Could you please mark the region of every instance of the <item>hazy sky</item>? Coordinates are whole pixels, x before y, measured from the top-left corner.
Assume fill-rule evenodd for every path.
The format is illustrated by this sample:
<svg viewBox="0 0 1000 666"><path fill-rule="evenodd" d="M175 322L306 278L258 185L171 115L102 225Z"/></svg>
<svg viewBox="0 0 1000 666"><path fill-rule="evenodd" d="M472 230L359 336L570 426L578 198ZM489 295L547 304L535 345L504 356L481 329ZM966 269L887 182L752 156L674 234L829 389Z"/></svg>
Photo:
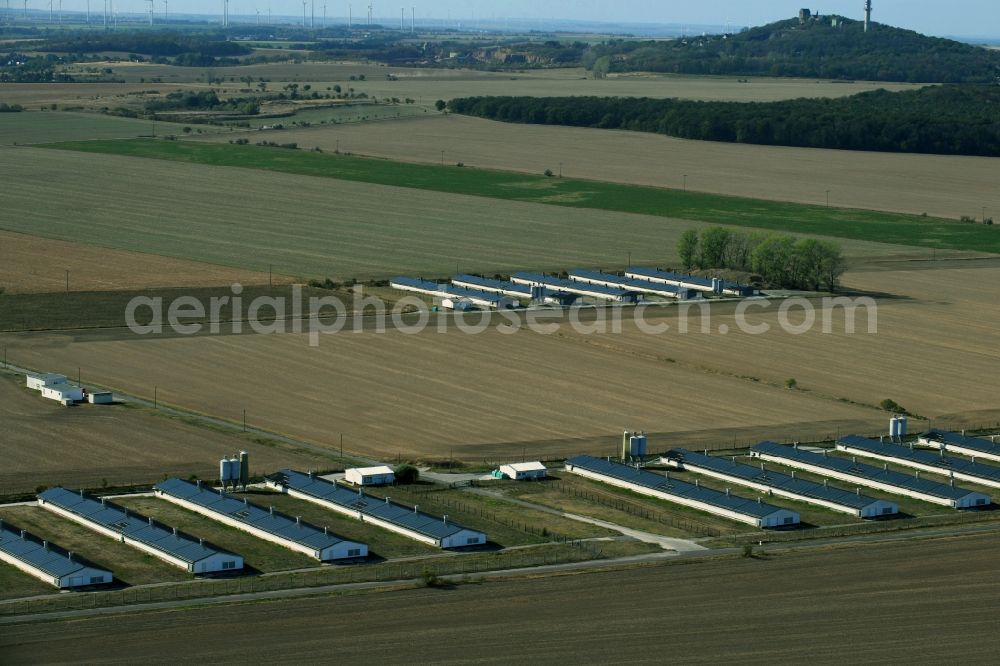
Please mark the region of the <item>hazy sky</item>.
<svg viewBox="0 0 1000 666"><path fill-rule="evenodd" d="M376 17L398 22L401 8L415 7L418 19L450 17L454 20L518 18L541 19L548 18L627 23L639 22L724 25L757 25L796 15L800 7L810 4L802 0L535 0L372 0ZM948 2L932 2L928 0L873 0L875 20L936 35L1000 36L1000 0L952 0ZM263 13L270 8L274 15L302 16L302 0L230 0L230 15L253 15L258 9ZM169 0L170 12L221 14L222 0ZM863 0L829 0L810 7L825 14L835 13L861 18ZM321 15L324 3L330 18L347 16L348 2L340 0L310 0L315 2L317 16ZM116 0L115 5L120 12L148 12L148 3L137 0ZM351 1L355 18L367 13L368 0ZM64 9L84 9L86 0L63 0ZM29 7L40 9L48 7L48 0L29 0ZM91 11L100 12L105 0L90 0ZM156 0L157 13L163 13L163 0ZM12 0L11 6L20 5L22 0Z"/></svg>

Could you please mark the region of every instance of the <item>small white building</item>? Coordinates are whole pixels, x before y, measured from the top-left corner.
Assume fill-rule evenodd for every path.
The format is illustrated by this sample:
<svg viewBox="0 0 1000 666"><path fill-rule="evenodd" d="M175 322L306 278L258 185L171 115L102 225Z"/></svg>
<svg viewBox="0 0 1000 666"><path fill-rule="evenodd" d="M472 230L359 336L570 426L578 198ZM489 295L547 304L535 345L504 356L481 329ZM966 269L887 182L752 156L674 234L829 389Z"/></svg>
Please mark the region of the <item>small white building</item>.
<svg viewBox="0 0 1000 666"><path fill-rule="evenodd" d="M103 391L93 392L87 391L87 401L91 404L112 404L114 400L113 397L113 393L108 391Z"/></svg>
<svg viewBox="0 0 1000 666"><path fill-rule="evenodd" d="M393 469L388 466L372 466L374 467L356 468L350 468L345 470L345 481L356 486L367 486L390 485L395 482L395 477Z"/></svg>
<svg viewBox="0 0 1000 666"><path fill-rule="evenodd" d="M67 379L64 375L54 374L26 374L26 386L30 389L40 391L47 386L53 386L67 383Z"/></svg>
<svg viewBox="0 0 1000 666"><path fill-rule="evenodd" d="M43 397L57 401L65 405L84 400L84 393L82 388L71 384L66 383L49 386L45 386L40 390Z"/></svg>
<svg viewBox="0 0 1000 666"><path fill-rule="evenodd" d="M533 480L547 477L547 468L540 462L535 462L526 462L501 465L499 469L505 476L513 480Z"/></svg>

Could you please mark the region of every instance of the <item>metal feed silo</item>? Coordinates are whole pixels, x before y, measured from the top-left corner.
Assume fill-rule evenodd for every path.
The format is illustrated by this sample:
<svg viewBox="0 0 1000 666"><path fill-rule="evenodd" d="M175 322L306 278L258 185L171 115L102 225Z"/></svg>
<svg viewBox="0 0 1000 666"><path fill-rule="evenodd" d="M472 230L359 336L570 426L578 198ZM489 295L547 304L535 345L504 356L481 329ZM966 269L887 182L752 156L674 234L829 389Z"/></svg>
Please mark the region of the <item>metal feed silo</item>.
<svg viewBox="0 0 1000 666"><path fill-rule="evenodd" d="M230 462L228 457L223 457L219 462L219 478L221 485L225 488L228 482L230 474Z"/></svg>
<svg viewBox="0 0 1000 666"><path fill-rule="evenodd" d="M630 446L633 457L643 457L647 455L647 435L643 432L637 432L631 438L631 442Z"/></svg>
<svg viewBox="0 0 1000 666"><path fill-rule="evenodd" d="M246 488L249 482L250 473L249 472L249 460L247 451L241 451L239 455L239 482L242 487Z"/></svg>

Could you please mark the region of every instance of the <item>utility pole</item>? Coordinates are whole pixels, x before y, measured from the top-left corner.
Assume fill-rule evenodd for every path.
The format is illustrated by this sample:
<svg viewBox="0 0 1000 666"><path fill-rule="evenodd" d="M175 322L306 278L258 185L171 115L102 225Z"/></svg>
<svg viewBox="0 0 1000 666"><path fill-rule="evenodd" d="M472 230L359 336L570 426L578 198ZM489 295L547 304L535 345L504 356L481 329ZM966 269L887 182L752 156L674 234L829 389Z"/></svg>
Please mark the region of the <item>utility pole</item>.
<svg viewBox="0 0 1000 666"><path fill-rule="evenodd" d="M65 271L65 289L68 294L69 291L69 278L70 272L67 268Z"/></svg>
<svg viewBox="0 0 1000 666"><path fill-rule="evenodd" d="M688 178L687 174L683 174L683 191L686 192L687 190L687 178Z"/></svg>
<svg viewBox="0 0 1000 666"><path fill-rule="evenodd" d="M157 395L158 387L154 386L154 392L153 403L154 409L157 409Z"/></svg>

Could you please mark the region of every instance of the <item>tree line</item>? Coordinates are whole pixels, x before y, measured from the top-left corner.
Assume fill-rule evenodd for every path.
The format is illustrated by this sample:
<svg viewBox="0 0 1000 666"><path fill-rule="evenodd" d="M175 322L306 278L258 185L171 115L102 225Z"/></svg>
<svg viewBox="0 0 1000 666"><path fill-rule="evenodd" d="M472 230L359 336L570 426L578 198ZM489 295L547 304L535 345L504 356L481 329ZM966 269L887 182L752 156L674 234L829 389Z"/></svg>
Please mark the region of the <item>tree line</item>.
<svg viewBox="0 0 1000 666"><path fill-rule="evenodd" d="M213 89L208 91L179 91L168 93L164 98L147 101L144 106L146 111L152 113L167 111L202 110L225 111L246 115L255 115L259 113L260 105L259 99L255 97L233 98L226 100L221 100Z"/></svg>
<svg viewBox="0 0 1000 666"><path fill-rule="evenodd" d="M251 54L253 50L244 45L227 40L224 34L183 34L165 31L133 32L112 32L102 31L80 33L46 41L34 48L40 51L81 54L89 53L118 52L170 57L186 54L196 54L213 57L234 57Z"/></svg>
<svg viewBox="0 0 1000 666"><path fill-rule="evenodd" d="M839 246L831 242L808 238L797 240L789 235L759 232L749 234L720 227L711 227L699 232L692 228L683 233L677 244L677 251L685 270L702 269L727 269L754 273L768 286L778 288L815 290L823 288L833 292L839 285L839 280L847 266Z"/></svg>
<svg viewBox="0 0 1000 666"><path fill-rule="evenodd" d="M1000 124L997 110L1000 106L1000 86L970 85L947 85L893 93L879 90L837 99L800 99L771 102L704 102L672 99L573 97L475 97L450 100L449 107L454 112L507 122L560 125L652 132L687 139L756 144L874 151L988 156L1000 156Z"/></svg>

